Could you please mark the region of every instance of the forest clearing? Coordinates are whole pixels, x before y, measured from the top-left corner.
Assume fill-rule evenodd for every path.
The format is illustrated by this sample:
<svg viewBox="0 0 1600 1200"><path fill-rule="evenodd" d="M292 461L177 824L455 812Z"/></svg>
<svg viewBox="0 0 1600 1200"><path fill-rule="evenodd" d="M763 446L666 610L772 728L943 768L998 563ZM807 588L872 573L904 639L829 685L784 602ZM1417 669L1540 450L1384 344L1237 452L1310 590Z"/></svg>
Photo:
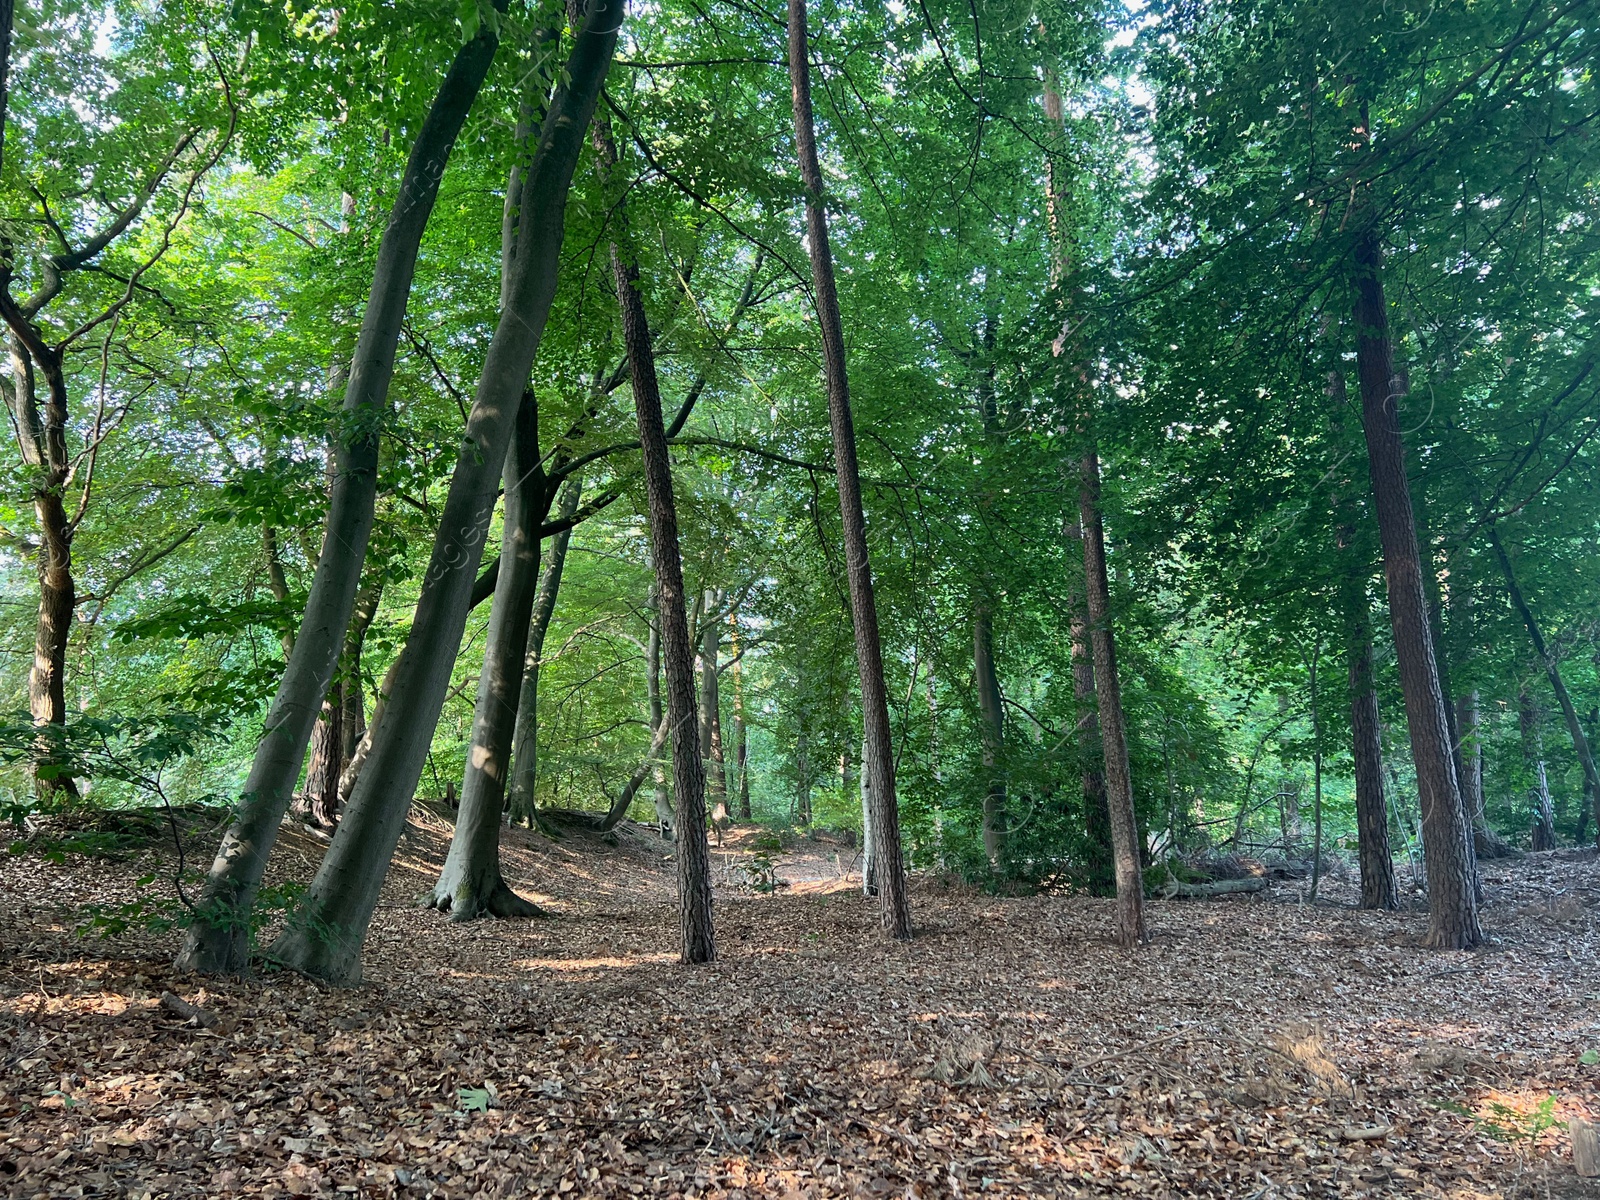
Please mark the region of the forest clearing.
<svg viewBox="0 0 1600 1200"><path fill-rule="evenodd" d="M1107 900L986 897L953 880L916 879L917 939L910 946L883 942L843 845L804 841L771 857L793 887L758 895L722 866L753 857L747 845L718 863L719 962L687 970L676 964L673 878L652 832L624 830L615 847L587 834L514 841L507 864L520 890L553 911L549 921L455 927L415 906L442 862L448 827L427 817L404 840L374 925L366 985L333 991L281 972L246 982L173 975L171 936L108 942L74 935L77 898L131 899L137 873L171 866L171 854L82 865L44 899L16 902L4 934L0 1165L7 1196L886 1196L1249 1196L1588 1197L1596 1185L1575 1175L1566 1122L1599 1117L1600 888L1590 853L1538 854L1489 872L1491 946L1477 953L1418 957L1422 915L1361 912L1345 879L1317 906L1299 904L1295 880L1262 895L1152 904L1152 942L1128 959L1105 937ZM9 896L39 897L38 868L9 861L0 877ZM310 874L321 848L305 834L292 838L284 868ZM161 1004L163 992L204 1008L206 1027Z"/></svg>

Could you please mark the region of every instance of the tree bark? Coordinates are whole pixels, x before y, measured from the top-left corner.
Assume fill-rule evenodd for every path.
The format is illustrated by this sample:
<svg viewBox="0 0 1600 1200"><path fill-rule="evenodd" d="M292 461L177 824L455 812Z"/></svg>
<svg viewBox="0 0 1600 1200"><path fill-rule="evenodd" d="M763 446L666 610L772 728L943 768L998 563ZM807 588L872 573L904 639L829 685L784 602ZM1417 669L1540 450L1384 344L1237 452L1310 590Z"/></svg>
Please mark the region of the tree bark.
<svg viewBox="0 0 1600 1200"><path fill-rule="evenodd" d="M731 636L734 728L735 732L735 767L737 775L737 814L739 819L748 822L752 817L748 769L748 733L744 711L738 613L730 612L729 617Z"/></svg>
<svg viewBox="0 0 1600 1200"><path fill-rule="evenodd" d="M1007 835L1006 788L1000 765L1003 752L1004 729L1001 692L995 665L991 615L986 599L978 597L973 604L974 684L978 699L981 719L982 761L987 778L982 813L982 832L984 849L991 871L999 871L1002 865Z"/></svg>
<svg viewBox="0 0 1600 1200"><path fill-rule="evenodd" d="M1357 353L1364 428L1395 643L1421 803L1430 910L1428 945L1441 949L1467 949L1482 942L1466 833L1428 617L1424 583L1398 418L1400 388L1393 365L1381 271L1381 250L1375 229L1362 233L1356 251L1354 319L1358 334Z"/></svg>
<svg viewBox="0 0 1600 1200"><path fill-rule="evenodd" d="M553 535L527 628L525 662L517 708L511 760L512 778L508 811L513 821L520 820L531 827L537 818L537 799L539 714L538 709L539 684L541 679L543 650L562 582L571 529L567 526ZM577 512L581 497L581 476L573 475L563 483L556 498L557 522L568 520ZM549 507L549 497L546 493L539 519L542 524Z"/></svg>
<svg viewBox="0 0 1600 1200"><path fill-rule="evenodd" d="M805 728L802 724L796 733L796 806L797 820L799 824L809 826L812 818L811 784L808 740Z"/></svg>
<svg viewBox="0 0 1600 1200"><path fill-rule="evenodd" d="M647 645L647 692L649 715L652 731L652 745L664 748L666 722L661 689L661 620L658 584L651 580L648 608L651 614ZM651 756L655 814L663 839L671 841L674 836L674 821L664 762L659 749Z"/></svg>
<svg viewBox="0 0 1600 1200"><path fill-rule="evenodd" d="M689 964L712 962L716 958L705 806L706 781L701 765L695 695L694 650L689 629L669 453L652 342L641 293L637 263L619 240L611 242L610 253L626 348L643 460L650 525L651 554L655 568L661 641L667 685L667 717L671 726L677 874L680 905L680 961ZM596 143L603 172L614 172L617 159L608 131L597 125ZM619 210L612 218L621 225L626 216Z"/></svg>
<svg viewBox="0 0 1600 1200"><path fill-rule="evenodd" d="M806 197L807 242L820 329L862 699L864 749L868 765L874 847L884 928L897 940L910 939L912 930L901 845L892 752L890 720L875 599L869 560L844 344L824 202L823 181L817 156L810 89L806 1L788 0L788 59L798 160Z"/></svg>
<svg viewBox="0 0 1600 1200"><path fill-rule="evenodd" d="M340 827L288 930L271 946L268 956L286 967L342 985L360 982L360 951L389 861L398 842L448 687L512 430L557 285L566 202L573 171L611 59L623 13L622 0L595 0L566 65L566 84L552 103L522 195L522 217L511 295L488 348L407 643L401 653L384 720L378 728Z"/></svg>
<svg viewBox="0 0 1600 1200"><path fill-rule="evenodd" d="M1516 580L1511 562L1492 524L1489 528L1489 537L1502 571L1510 598L1522 619L1560 706L1574 750L1584 773L1584 796L1588 805L1592 805L1597 824L1596 831L1600 836L1600 779L1588 740L1559 670L1558 660L1547 645L1536 619Z"/></svg>
<svg viewBox="0 0 1600 1200"><path fill-rule="evenodd" d="M1399 907L1389 838L1387 809L1383 785L1379 704L1373 670L1370 628L1365 591L1358 585L1347 590L1346 602L1348 679L1351 709L1352 752L1355 781L1359 863L1361 878L1361 908L1391 910Z"/></svg>
<svg viewBox="0 0 1600 1200"><path fill-rule="evenodd" d="M380 429L388 404L389 384L419 247L451 150L493 61L498 45L492 22L483 22L478 35L456 54L415 141L380 246L334 443L336 473L324 540L340 552L320 555L298 636L270 710L240 801L212 866L200 902L200 914L188 930L176 964L181 971L242 972L248 968L250 915L266 862L292 794L315 718L327 693L352 612L374 518Z"/></svg>
<svg viewBox="0 0 1600 1200"><path fill-rule="evenodd" d="M46 344L21 311L7 300L6 319L13 325L10 341L13 389L6 396L23 463L30 468L31 496L40 533L35 565L40 588L34 654L29 674L29 705L33 723L40 730L31 765L37 792L42 797L79 795L61 737L67 718L65 691L66 653L76 606L76 589L72 569L72 546L76 530L65 509L64 493L72 469L66 446L68 389L59 352ZM41 406L35 365L43 375L44 395ZM18 327L26 324L27 338Z"/></svg>
<svg viewBox="0 0 1600 1200"><path fill-rule="evenodd" d="M504 881L499 859L499 836L528 643L530 622L540 575L540 530L549 506L548 484L540 465L536 403L531 395L523 396L506 460L501 564L491 608L484 659L476 697L471 738L454 832L446 861L427 904L459 923L480 917L527 918L542 915L540 908L516 895Z"/></svg>
<svg viewBox="0 0 1600 1200"><path fill-rule="evenodd" d="M1073 580L1069 585L1067 602L1074 699L1076 708L1075 731L1083 806L1083 825L1086 842L1086 883L1091 894L1099 896L1115 895L1115 869L1111 833L1096 696L1096 677L1084 587ZM1078 544L1081 562L1083 537L1081 521L1071 517L1064 522L1064 537Z"/></svg>
<svg viewBox="0 0 1600 1200"><path fill-rule="evenodd" d="M1554 814L1543 753L1542 735L1539 725L1539 711L1528 688L1525 683L1519 691L1518 703L1520 731L1524 761L1534 781L1532 790L1534 803L1532 827L1532 849L1536 851L1555 850L1557 843L1554 822Z"/></svg>
<svg viewBox="0 0 1600 1200"><path fill-rule="evenodd" d="M721 602L720 594L707 593L702 621L700 725L702 754L713 824L721 831L730 823L725 758L721 725L719 661L720 655L720 637L715 609Z"/></svg>
<svg viewBox="0 0 1600 1200"><path fill-rule="evenodd" d="M1146 941L1141 861L1110 605L1109 587L1100 501L1100 475L1098 453L1091 447L1081 461L1079 504L1085 564L1086 604L1089 622L1116 885L1116 941L1126 948Z"/></svg>

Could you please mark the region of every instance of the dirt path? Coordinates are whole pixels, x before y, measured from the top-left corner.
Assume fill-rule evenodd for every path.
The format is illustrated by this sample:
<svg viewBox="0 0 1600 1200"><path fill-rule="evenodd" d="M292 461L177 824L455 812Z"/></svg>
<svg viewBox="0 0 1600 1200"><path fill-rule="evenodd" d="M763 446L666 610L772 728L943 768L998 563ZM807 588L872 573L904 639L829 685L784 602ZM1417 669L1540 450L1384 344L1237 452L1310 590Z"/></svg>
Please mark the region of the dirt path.
<svg viewBox="0 0 1600 1200"><path fill-rule="evenodd" d="M1488 868L1490 948L1472 955L1419 951L1424 917L1300 905L1289 890L1221 902L1152 904L1153 943L1128 957L1105 942L1110 905L1088 899L994 899L921 877L912 889L919 935L909 946L884 944L872 909L844 874L849 847L809 843L771 856L790 886L763 896L738 885L748 831L717 851L719 963L700 969L677 966L669 850L637 827L614 839L513 837L507 875L559 916L541 923L452 925L411 905L440 860L448 827L427 817L406 837L371 936L365 987L334 993L282 974L247 982L174 978L167 967L174 935L137 930L111 942L75 936L78 905L127 901L153 861L9 859L0 868L10 903L0 938L0 1191L15 1197L702 1195L707 1196L1287 1196L1582 1197L1600 1189L1573 1174L1565 1119L1600 1120L1600 1017L1600 870L1592 859L1543 855ZM160 1005L168 989L219 1018L212 1029L191 1027ZM295 834L278 869L292 876L314 866L321 844Z"/></svg>

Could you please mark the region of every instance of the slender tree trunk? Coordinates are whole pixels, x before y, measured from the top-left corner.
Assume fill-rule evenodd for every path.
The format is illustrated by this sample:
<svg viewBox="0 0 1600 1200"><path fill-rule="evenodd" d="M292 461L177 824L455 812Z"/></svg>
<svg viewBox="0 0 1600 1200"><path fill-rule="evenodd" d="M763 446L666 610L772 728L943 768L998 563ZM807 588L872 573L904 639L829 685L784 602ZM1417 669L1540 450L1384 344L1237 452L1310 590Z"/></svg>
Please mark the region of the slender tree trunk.
<svg viewBox="0 0 1600 1200"><path fill-rule="evenodd" d="M1357 585L1347 596L1347 648L1359 861L1361 876L1361 908L1388 910L1398 908L1382 774L1381 731L1378 697L1373 671L1371 637L1364 590Z"/></svg>
<svg viewBox="0 0 1600 1200"><path fill-rule="evenodd" d="M1489 529L1489 537L1502 571L1511 600L1523 621L1560 706L1575 753L1583 770L1585 801L1593 805L1596 821L1600 822L1600 779L1587 737L1561 675L1557 658L1548 647L1535 617L1516 580L1511 562L1492 524ZM1600 823L1596 833L1600 835Z"/></svg>
<svg viewBox="0 0 1600 1200"><path fill-rule="evenodd" d="M669 452L651 336L640 289L638 266L622 239L611 242L610 252L639 430L650 523L651 553L655 568L661 641L667 687L667 718L671 725L677 873L680 907L680 961L687 965L714 961L716 957L705 808L706 779L701 764L695 695L694 650L689 628ZM614 173L618 158L607 128L597 124L595 138L602 171ZM612 215L626 237L625 214L620 209Z"/></svg>
<svg viewBox="0 0 1600 1200"><path fill-rule="evenodd" d="M388 406L388 388L419 247L452 147L492 63L498 44L492 22L484 21L477 36L458 51L414 143L379 251L334 444L337 471L326 524L325 542L341 551L320 555L301 628L272 705L237 810L223 838L203 891L199 915L189 929L177 962L179 970L240 973L248 968L250 911L280 823L289 804L313 724L329 686L350 619L374 518L380 427Z"/></svg>
<svg viewBox="0 0 1600 1200"><path fill-rule="evenodd" d="M469 602L513 427L556 288L567 194L582 142L610 64L623 12L622 0L595 0L566 65L566 84L553 102L523 194L514 287L488 348L407 644L401 653L386 712L337 833L289 928L270 948L269 957L287 967L343 985L360 980L360 950L442 707L469 609Z"/></svg>
<svg viewBox="0 0 1600 1200"><path fill-rule="evenodd" d="M1441 949L1467 949L1482 942L1473 882L1474 864L1468 859L1468 844L1429 623L1423 577L1398 418L1399 384L1393 366L1381 273L1381 250L1375 230L1362 235L1355 256L1357 270L1354 312L1364 427L1392 622L1421 804L1430 909L1429 946Z"/></svg>
<svg viewBox="0 0 1600 1200"><path fill-rule="evenodd" d="M1540 728L1540 714L1529 689L1525 683L1519 691L1518 701L1519 721L1524 762L1534 782L1532 792L1534 807L1532 826L1532 849L1536 851L1554 850L1557 846L1552 798L1549 789Z"/></svg>
<svg viewBox="0 0 1600 1200"><path fill-rule="evenodd" d="M1472 832L1470 799L1467 791L1461 732L1457 724L1450 670L1449 656L1444 635L1443 603L1436 571L1428 570L1425 576L1425 591L1429 597L1428 617L1452 760L1461 812L1460 826L1465 840L1466 861L1470 872L1475 902L1480 909L1484 902L1482 876L1477 864L1476 841ZM1425 522L1418 520L1419 542L1427 546Z"/></svg>
<svg viewBox="0 0 1600 1200"><path fill-rule="evenodd" d="M1001 870L1007 835L1006 788L1000 765L1003 752L1004 729L1001 694L994 658L993 632L990 611L986 601L980 597L973 605L974 685L978 699L981 719L982 759L987 781L982 813L982 833L985 852L991 871Z"/></svg>
<svg viewBox="0 0 1600 1200"><path fill-rule="evenodd" d="M540 574L540 528L549 507L549 490L540 463L536 406L532 396L523 397L506 461L501 565L492 605L458 812L449 853L427 904L460 923L480 917L523 918L543 915L537 906L516 895L504 881L499 859L499 837L533 607Z"/></svg>
<svg viewBox="0 0 1600 1200"><path fill-rule="evenodd" d="M341 694L337 680L324 703L313 731L310 760L307 769L304 797L306 815L312 823L324 829L331 829L337 824L338 782L343 759L342 736L344 726Z"/></svg>
<svg viewBox="0 0 1600 1200"><path fill-rule="evenodd" d="M305 806L311 822L328 830L336 826L342 803L342 778L364 734L364 717L360 675L361 650L381 595L381 576L359 590L338 666L337 674L312 735L312 752L306 775Z"/></svg>
<svg viewBox="0 0 1600 1200"><path fill-rule="evenodd" d="M661 682L662 661L661 650L661 615L658 586L652 578L648 608L651 614L647 645L647 688L649 713L652 732L652 745L664 748L667 723L662 701ZM659 749L652 757L652 769L655 813L662 837L670 841L674 836L674 822L663 757Z"/></svg>
<svg viewBox="0 0 1600 1200"><path fill-rule="evenodd" d="M1115 858L1111 838L1110 813L1105 781L1097 703L1094 659L1084 587L1075 580L1070 583L1067 602L1074 699L1076 708L1075 730L1083 805L1083 817L1088 859L1086 876L1089 893L1099 896L1115 895ZM1082 562L1082 524L1073 517L1064 522L1064 533L1070 545L1077 542Z"/></svg>
<svg viewBox="0 0 1600 1200"><path fill-rule="evenodd" d="M1143 906L1143 878L1111 613L1109 587L1100 501L1100 475L1098 453L1092 448L1086 452L1081 463L1080 518L1083 536L1087 608L1089 619L1116 885L1116 941L1129 948L1146 940Z"/></svg>
<svg viewBox="0 0 1600 1200"><path fill-rule="evenodd" d="M869 560L844 344L823 195L823 181L817 157L810 90L806 0L789 0L788 59L799 168L806 193L807 238L823 355L862 698L864 747L870 777L871 819L883 923L890 936L902 941L913 936L901 847L888 706L875 598Z"/></svg>
<svg viewBox="0 0 1600 1200"><path fill-rule="evenodd" d="M751 821L752 817L748 771L748 734L744 711L738 614L731 611L729 615L731 640L730 644L733 657L731 668L733 687L733 703L735 738L735 766L737 774L737 806L738 818L743 821Z"/></svg>
<svg viewBox="0 0 1600 1200"><path fill-rule="evenodd" d="M805 729L802 724L797 732L795 749L797 782L796 804L797 818L801 825L810 825L812 818L811 783L808 738Z"/></svg>
<svg viewBox="0 0 1600 1200"><path fill-rule="evenodd" d="M724 754L721 742L719 672L720 637L715 612L721 597L709 589L705 595L700 625L701 642L700 659L700 695L699 724L702 770L707 782L707 799L711 809L711 820L718 831L725 829L729 822Z"/></svg>
<svg viewBox="0 0 1600 1200"><path fill-rule="evenodd" d="M536 785L538 776L539 694L544 647L561 585L571 533L570 526L553 534L529 620L526 638L526 655L516 713L511 764L512 776L509 805L510 817L531 827L537 819ZM575 475L563 482L556 499L557 523L570 519L577 511L581 497L581 476ZM539 520L541 526L550 507L548 491L542 502Z"/></svg>

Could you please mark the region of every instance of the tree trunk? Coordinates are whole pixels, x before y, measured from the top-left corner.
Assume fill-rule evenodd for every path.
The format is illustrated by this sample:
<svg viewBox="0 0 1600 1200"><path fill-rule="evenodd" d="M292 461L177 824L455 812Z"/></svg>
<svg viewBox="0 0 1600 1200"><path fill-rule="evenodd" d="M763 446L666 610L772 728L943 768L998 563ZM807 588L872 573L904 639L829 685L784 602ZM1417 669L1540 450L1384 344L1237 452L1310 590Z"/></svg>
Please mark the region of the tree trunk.
<svg viewBox="0 0 1600 1200"><path fill-rule="evenodd" d="M66 725L65 675L67 650L76 608L76 594L71 555L74 531L63 507L60 488L35 491L34 504L41 536L38 558L40 597L37 616L35 650L29 680L30 711L35 725L59 730ZM48 736L40 744L41 755L35 762L36 785L41 795L56 793L75 798L79 792L67 765L64 749Z"/></svg>
<svg viewBox="0 0 1600 1200"><path fill-rule="evenodd" d="M730 645L732 656L733 707L735 738L735 765L737 782L737 816L742 821L752 821L748 768L748 734L744 712L738 613L730 612Z"/></svg>
<svg viewBox="0 0 1600 1200"><path fill-rule="evenodd" d="M360 671L361 650L382 592L381 575L358 592L351 621L338 664L338 671L312 735L312 752L306 775L305 800L307 813L312 823L329 830L337 824L344 793L342 779L365 733Z"/></svg>
<svg viewBox="0 0 1600 1200"><path fill-rule="evenodd" d="M1532 850L1547 851L1557 847L1552 800L1549 789L1540 728L1540 713L1525 683L1519 691L1518 706L1523 758L1533 780L1532 795L1534 806L1532 825Z"/></svg>
<svg viewBox="0 0 1600 1200"><path fill-rule="evenodd" d="M1466 832L1429 624L1423 576L1398 419L1399 384L1393 366L1381 272L1381 251L1375 230L1362 234L1356 253L1354 321L1358 332L1358 370L1373 495L1382 546L1389 605L1421 803L1430 910L1429 945L1440 949L1467 949L1482 943L1473 883L1474 865L1468 858Z"/></svg>
<svg viewBox="0 0 1600 1200"><path fill-rule="evenodd" d="M480 917L523 918L543 915L537 906L516 895L504 881L499 860L499 838L513 738L519 711L530 624L540 573L540 530L549 506L549 490L540 463L536 406L532 395L525 395L517 416L513 437L506 459L501 565L492 604L458 814L447 859L427 904L460 923Z"/></svg>
<svg viewBox="0 0 1600 1200"><path fill-rule="evenodd" d="M726 828L729 822L724 754L722 744L720 718L720 698L718 668L720 639L715 610L720 601L718 593L706 591L700 625L701 639L700 662L700 696L699 723L702 770L707 782L707 799L710 806L712 822L719 831Z"/></svg>
<svg viewBox="0 0 1600 1200"><path fill-rule="evenodd" d="M810 826L812 819L811 784L808 740L805 728L802 724L797 732L795 753L796 763L796 811L798 824Z"/></svg>
<svg viewBox="0 0 1600 1200"><path fill-rule="evenodd" d="M339 682L335 681L328 698L324 700L320 715L313 730L310 761L307 768L304 795L307 816L312 823L324 829L332 829L337 823L339 777L343 760L342 737L344 722Z"/></svg>
<svg viewBox="0 0 1600 1200"><path fill-rule="evenodd" d="M532 827L537 817L538 740L539 726L538 700L543 651L561 585L571 533L570 526L553 534L526 631L526 654L516 714L512 748L509 811L512 821L519 820ZM562 484L555 503L558 522L570 519L577 511L581 497L581 476L573 475ZM537 516L541 526L550 509L549 495L546 491Z"/></svg>
<svg viewBox="0 0 1600 1200"><path fill-rule="evenodd" d="M1600 777L1586 736L1560 672L1557 658L1548 647L1532 611L1515 579L1511 562L1492 524L1489 528L1490 541L1502 570L1510 597L1524 623L1560 706L1575 753L1583 770L1585 801L1593 805L1596 821L1600 822ZM1596 834L1600 836L1600 823Z"/></svg>
<svg viewBox="0 0 1600 1200"><path fill-rule="evenodd" d="M661 642L667 686L667 717L671 726L677 874L680 905L680 961L688 965L716 960L705 806L706 779L701 766L695 695L694 650L689 629L670 462L652 342L639 285L638 266L620 240L611 242L610 253L626 348L643 460L650 525L651 554L655 567ZM596 126L596 143L603 172L612 173L618 160L607 129ZM625 213L619 208L612 218L625 231Z"/></svg>
<svg viewBox="0 0 1600 1200"><path fill-rule="evenodd" d="M334 447L337 471L326 524L325 541L341 551L320 555L298 636L266 721L239 804L211 868L200 903L201 912L188 931L176 965L181 971L242 972L248 968L250 912L280 823L289 804L314 721L328 690L353 608L374 518L380 429L419 246L454 142L490 68L498 44L493 22L484 21L477 36L458 51L414 143L379 249L367 306L358 339Z"/></svg>
<svg viewBox="0 0 1600 1200"><path fill-rule="evenodd" d="M873 584L870 568L842 328L824 205L823 181L817 156L810 91L806 0L789 0L788 61L799 167L806 194L807 240L820 330L862 699L864 748L870 776L871 820L884 927L896 940L910 939L912 930L901 846L891 743L890 720Z"/></svg>
<svg viewBox="0 0 1600 1200"><path fill-rule="evenodd" d="M651 614L647 645L647 688L649 715L652 732L652 745L664 748L666 721L661 694L661 621L658 585L652 580L648 608ZM659 750L652 757L652 768L655 814L663 839L672 840L674 823L663 758Z"/></svg>
<svg viewBox="0 0 1600 1200"><path fill-rule="evenodd" d="M1425 576L1425 592L1429 597L1428 617L1452 760L1461 812L1460 826L1465 840L1466 861L1470 872L1475 902L1481 909L1484 899L1482 877L1477 865L1476 840L1473 836L1470 799L1467 791L1462 735L1457 723L1444 628L1443 607L1437 572L1428 569ZM1426 524L1419 518L1418 523L1419 543L1427 545Z"/></svg>
<svg viewBox="0 0 1600 1200"><path fill-rule="evenodd" d="M1110 815L1106 789L1096 695L1095 667L1084 587L1075 581L1070 582L1067 602L1074 699L1076 709L1075 732L1079 763L1087 857L1086 882L1091 894L1099 896L1115 895L1115 857L1111 840ZM1064 537L1079 544L1081 562L1082 526L1077 518L1064 521Z"/></svg>
<svg viewBox="0 0 1600 1200"><path fill-rule="evenodd" d="M1379 704L1373 671L1371 637L1364 589L1357 587L1347 599L1347 648L1359 861L1361 876L1361 908L1390 910L1398 907L1385 797L1383 787Z"/></svg>
<svg viewBox="0 0 1600 1200"><path fill-rule="evenodd" d="M1083 540L1087 610L1089 620L1116 886L1116 941L1126 948L1146 941L1141 861L1110 605L1109 586L1100 503L1100 475L1098 453L1092 448L1085 452L1081 466L1079 505Z"/></svg>
<svg viewBox="0 0 1600 1200"><path fill-rule="evenodd" d="M384 721L374 735L370 756L358 779L343 821L291 925L273 945L268 956L285 966L342 985L360 980L360 950L447 692L513 426L556 288L567 195L582 142L611 60L623 11L622 0L597 0L566 64L567 83L552 104L522 196L522 217L511 298L490 341L408 639L399 660Z"/></svg>
<svg viewBox="0 0 1600 1200"><path fill-rule="evenodd" d="M987 778L982 813L982 832L984 849L991 871L1001 870L1007 834L1006 788L1000 765L1003 749L1004 729L1001 694L994 658L993 633L990 611L985 600L979 597L973 605L974 683L980 709L983 765Z"/></svg>
<svg viewBox="0 0 1600 1200"><path fill-rule="evenodd" d="M77 797L78 789L73 779L61 735L66 723L65 679L66 653L77 602L71 554L75 529L64 508L64 492L71 469L66 447L67 389L60 358L28 324L29 342L13 327L10 342L13 388L6 396L23 463L30 468L31 493L40 534L36 565L40 594L36 623L35 651L29 674L29 706L34 726L41 730L33 751L32 771L39 796ZM35 361L44 376L45 402L40 406ZM25 319L20 312L7 314L13 325Z"/></svg>

